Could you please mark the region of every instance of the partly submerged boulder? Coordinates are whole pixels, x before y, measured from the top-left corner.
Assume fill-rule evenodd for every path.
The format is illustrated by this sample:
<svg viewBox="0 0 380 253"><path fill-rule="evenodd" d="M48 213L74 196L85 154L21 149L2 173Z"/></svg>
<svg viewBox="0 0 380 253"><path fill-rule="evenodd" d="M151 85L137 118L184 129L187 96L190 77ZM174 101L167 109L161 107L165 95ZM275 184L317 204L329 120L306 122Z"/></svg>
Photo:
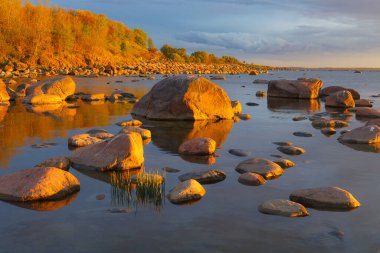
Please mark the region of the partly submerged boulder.
<svg viewBox="0 0 380 253"><path fill-rule="evenodd" d="M276 200L272 200L266 201L259 206L258 209L261 213L289 217L301 217L308 216L309 214L306 208L302 205L298 203L291 201L287 200L275 199Z"/></svg>
<svg viewBox="0 0 380 253"><path fill-rule="evenodd" d="M27 86L26 92L26 96L37 95L52 95L60 97L62 101L66 99L69 96L75 94L76 84L72 78L67 76L60 76L62 77L58 77L42 81L28 87Z"/></svg>
<svg viewBox="0 0 380 253"><path fill-rule="evenodd" d="M35 167L35 168L19 171L11 174L0 176L0 199L7 201L26 201L49 200L55 200L63 198L75 192L79 191L80 187L80 184L76 177L70 173L57 168L49 167L41 168L43 167Z"/></svg>
<svg viewBox="0 0 380 253"><path fill-rule="evenodd" d="M287 80L283 79L281 80L274 80L270 81L268 85L268 89L267 93L269 97L279 97L290 98L309 99L313 99L317 98L320 90L323 85L322 81L318 79L313 79L291 80Z"/></svg>
<svg viewBox="0 0 380 253"><path fill-rule="evenodd" d="M380 110L379 110L372 108L365 107L361 108L356 108L355 113L356 111L356 117L361 118L380 118Z"/></svg>
<svg viewBox="0 0 380 253"><path fill-rule="evenodd" d="M169 201L175 204L180 204L197 201L198 200L202 198L206 193L206 191L200 183L193 179L192 179L182 182L171 190L170 191L168 195L168 197Z"/></svg>
<svg viewBox="0 0 380 253"><path fill-rule="evenodd" d="M331 94L328 96L327 96L325 105L328 107L350 108L356 107L355 106L355 102L353 97L350 92L351 91L343 90Z"/></svg>
<svg viewBox="0 0 380 253"><path fill-rule="evenodd" d="M72 167L76 169L91 170L103 171L116 170L127 170L141 167L144 163L143 148L143 142L140 134L133 132L134 133L120 134L110 139L106 140L75 150L71 156L70 159L72 163Z"/></svg>
<svg viewBox="0 0 380 253"><path fill-rule="evenodd" d="M342 91L349 91L354 99L360 99L360 95L356 90L347 88L340 86L331 86L321 89L321 90L319 94L320 97L326 97L337 92Z"/></svg>
<svg viewBox="0 0 380 253"><path fill-rule="evenodd" d="M57 157L53 157L42 162L35 166L36 167L53 167L61 169L65 171L68 171L70 167L70 161L67 157L63 156L55 156Z"/></svg>
<svg viewBox="0 0 380 253"><path fill-rule="evenodd" d="M270 179L278 177L282 175L284 171L283 170L279 165L269 160L264 159L260 158L250 158L252 159L245 160L239 163L235 169L238 172L242 174L244 173L251 172L255 173L260 175L266 179Z"/></svg>
<svg viewBox="0 0 380 253"><path fill-rule="evenodd" d="M352 143L357 143L370 144L379 143L380 141L380 127L376 125L368 125L357 128L356 128L341 135L339 139L341 142Z"/></svg>
<svg viewBox="0 0 380 253"><path fill-rule="evenodd" d="M159 82L143 97L135 104L131 114L144 117L149 119L160 120L195 120L218 119L232 119L234 115L230 100L226 92L218 86L205 78L192 76L177 76L167 78Z"/></svg>
<svg viewBox="0 0 380 253"><path fill-rule="evenodd" d="M215 169L199 169L184 174L178 177L181 182L189 180L189 179L193 179L197 181L202 184L209 184L216 183L222 181L226 178L226 175L224 171Z"/></svg>

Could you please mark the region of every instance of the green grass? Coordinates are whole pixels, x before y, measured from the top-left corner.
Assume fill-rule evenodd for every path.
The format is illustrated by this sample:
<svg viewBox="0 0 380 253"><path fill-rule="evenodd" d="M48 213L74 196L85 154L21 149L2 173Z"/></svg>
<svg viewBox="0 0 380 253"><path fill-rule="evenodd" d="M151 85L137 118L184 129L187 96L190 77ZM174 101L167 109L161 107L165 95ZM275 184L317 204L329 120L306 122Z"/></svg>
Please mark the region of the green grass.
<svg viewBox="0 0 380 253"><path fill-rule="evenodd" d="M137 209L140 206L153 208L154 210L159 212L164 203L165 197L165 177L157 171L155 172L144 172L140 174L133 175L129 172L115 172L111 173L111 204L114 206L122 206L133 207Z"/></svg>

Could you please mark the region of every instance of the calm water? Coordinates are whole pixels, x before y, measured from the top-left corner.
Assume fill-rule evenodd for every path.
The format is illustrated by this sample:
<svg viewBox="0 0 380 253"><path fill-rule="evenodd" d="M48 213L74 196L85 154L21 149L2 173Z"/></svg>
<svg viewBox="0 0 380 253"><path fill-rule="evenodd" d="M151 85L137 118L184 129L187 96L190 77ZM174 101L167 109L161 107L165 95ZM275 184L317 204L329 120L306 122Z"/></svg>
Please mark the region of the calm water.
<svg viewBox="0 0 380 253"><path fill-rule="evenodd" d="M380 205L380 157L375 147L351 147L340 144L336 139L337 135L329 138L321 134L319 130L312 128L310 121L293 122L292 117L325 111L324 104L317 102L256 98L255 93L259 90L266 90L266 85L252 84L254 78L272 79L285 78L292 79L303 76L321 78L327 85L341 85L357 89L363 98L380 93L380 72L366 72L359 74L348 72L311 71L307 72L276 72L256 77L248 76L228 76L228 81L217 81L228 93L232 100L240 100L243 105L243 111L252 115L252 120L235 123L227 121L216 124L198 123L194 124L145 122L144 126L152 131L153 139L145 148L146 170L157 170L162 167L168 166L180 169L181 173L167 174L166 192L178 183L177 177L182 173L199 168L218 168L227 172L227 179L220 183L204 186L208 194L199 202L190 206L178 206L165 201L159 210L151 206L134 206L129 213L112 213L107 210L117 207L124 208L124 204L116 204L107 175L96 173L85 175L73 169L69 170L81 181L81 191L76 195L62 201L22 207L0 201L0 252L211 252L375 252L380 249L380 216L378 212ZM96 127L106 129L116 134L121 129L113 123L130 118L131 104L109 103L86 104L78 101L79 108L56 107L47 111L40 108L26 109L18 102L10 107L0 107L0 175L31 167L43 160L56 155L69 155L71 151L67 148L67 137ZM311 216L304 218L287 218L262 214L257 211L258 205L265 200L281 198L287 199L292 191L303 187L336 186L349 190L363 205L352 212L332 212L309 209ZM307 150L305 155L290 157L297 165L286 171L283 176L260 187L250 187L239 184L237 180L239 175L234 169L237 164L246 158L236 157L228 153L229 148L239 148L251 151L253 156L274 159L271 155L280 155L272 141L291 141ZM134 78L114 77L93 79L76 79L78 84L77 91L111 93L116 87L141 97L158 81L130 82ZM190 160L180 157L176 152L178 146L185 138L209 136L215 139L220 147L217 152L220 156L214 161ZM295 137L291 134L296 131L307 131L313 134L312 138ZM364 124L353 117L347 117L351 129ZM30 145L44 143L57 143L51 148L35 149ZM245 102L255 102L261 104L256 107L245 106ZM95 198L99 194L105 194L106 198L100 201ZM380 99L373 104L380 109ZM121 79L124 83L115 83Z"/></svg>

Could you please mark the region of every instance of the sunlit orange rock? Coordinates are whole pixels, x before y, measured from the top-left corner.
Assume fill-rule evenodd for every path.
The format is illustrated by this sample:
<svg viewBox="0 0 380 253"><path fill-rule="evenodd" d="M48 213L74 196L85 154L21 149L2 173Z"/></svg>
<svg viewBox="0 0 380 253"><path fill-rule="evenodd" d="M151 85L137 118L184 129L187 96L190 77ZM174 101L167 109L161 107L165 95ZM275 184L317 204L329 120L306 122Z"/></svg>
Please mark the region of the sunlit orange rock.
<svg viewBox="0 0 380 253"><path fill-rule="evenodd" d="M159 120L204 120L208 119L212 120L225 119L232 119L234 115L230 100L226 92L218 86L205 78L192 76L177 76L167 78L159 82L143 97L135 104L132 110L132 114L150 119Z"/></svg>
<svg viewBox="0 0 380 253"><path fill-rule="evenodd" d="M62 77L58 77L50 79L45 80L37 83L30 86L26 89L26 96L35 95L54 95L60 97L62 101L66 99L69 96L74 94L75 93L76 85L74 81L71 77L65 76L60 76Z"/></svg>
<svg viewBox="0 0 380 253"><path fill-rule="evenodd" d="M300 99L313 99L318 98L319 92L323 85L322 81L318 79L313 79L291 80L287 80L281 79L283 80L273 80L269 82L267 94L271 97L299 98Z"/></svg>
<svg viewBox="0 0 380 253"><path fill-rule="evenodd" d="M353 97L349 91L345 90L341 91L339 91L329 95L329 96L326 97L326 100L325 105L328 107L350 108L355 107L355 102Z"/></svg>
<svg viewBox="0 0 380 253"><path fill-rule="evenodd" d="M36 167L34 168L20 171L0 177L0 199L8 201L25 201L48 200L54 200L62 198L80 190L80 184L76 177L69 173L60 169L51 167Z"/></svg>

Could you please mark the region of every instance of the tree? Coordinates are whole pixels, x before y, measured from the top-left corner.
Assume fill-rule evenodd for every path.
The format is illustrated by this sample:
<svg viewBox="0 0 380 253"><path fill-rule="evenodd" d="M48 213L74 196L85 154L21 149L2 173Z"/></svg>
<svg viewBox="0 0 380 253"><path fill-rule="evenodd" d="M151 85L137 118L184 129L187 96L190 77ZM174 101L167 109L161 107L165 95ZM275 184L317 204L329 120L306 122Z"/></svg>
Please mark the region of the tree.
<svg viewBox="0 0 380 253"><path fill-rule="evenodd" d="M157 50L155 46L152 38L150 37L149 36L148 43L148 47L149 51L154 52L158 51Z"/></svg>

